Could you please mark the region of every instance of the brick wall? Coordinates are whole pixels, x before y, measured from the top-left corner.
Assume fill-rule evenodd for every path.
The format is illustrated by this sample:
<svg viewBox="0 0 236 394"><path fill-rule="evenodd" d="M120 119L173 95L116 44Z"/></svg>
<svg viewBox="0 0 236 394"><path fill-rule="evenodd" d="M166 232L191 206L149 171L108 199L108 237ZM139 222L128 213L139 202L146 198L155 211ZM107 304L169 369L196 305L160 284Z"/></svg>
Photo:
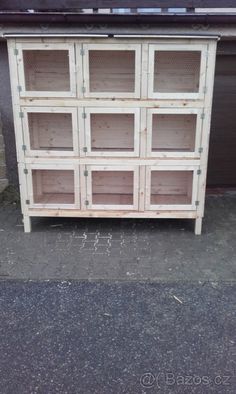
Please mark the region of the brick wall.
<svg viewBox="0 0 236 394"><path fill-rule="evenodd" d="M3 191L8 184L8 181L6 175L6 170L5 153L5 148L4 141L2 133L2 122L0 117L0 193Z"/></svg>

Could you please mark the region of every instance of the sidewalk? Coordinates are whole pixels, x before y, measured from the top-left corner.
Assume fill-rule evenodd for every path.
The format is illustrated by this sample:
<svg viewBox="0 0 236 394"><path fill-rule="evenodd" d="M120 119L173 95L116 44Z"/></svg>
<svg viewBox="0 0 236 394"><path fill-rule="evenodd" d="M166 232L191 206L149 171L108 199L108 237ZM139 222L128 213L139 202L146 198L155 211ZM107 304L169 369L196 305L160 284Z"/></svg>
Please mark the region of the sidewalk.
<svg viewBox="0 0 236 394"><path fill-rule="evenodd" d="M20 209L17 205L0 205L0 242L1 246L0 267L0 277L8 279L70 279L109 280L146 280L166 282L187 281L203 282L208 281L231 281L236 279L236 195L230 195L222 197L212 196L207 198L205 219L203 225L203 233L200 237L194 235L191 221L179 220L78 219L44 218L34 219L32 234L24 234L21 218Z"/></svg>

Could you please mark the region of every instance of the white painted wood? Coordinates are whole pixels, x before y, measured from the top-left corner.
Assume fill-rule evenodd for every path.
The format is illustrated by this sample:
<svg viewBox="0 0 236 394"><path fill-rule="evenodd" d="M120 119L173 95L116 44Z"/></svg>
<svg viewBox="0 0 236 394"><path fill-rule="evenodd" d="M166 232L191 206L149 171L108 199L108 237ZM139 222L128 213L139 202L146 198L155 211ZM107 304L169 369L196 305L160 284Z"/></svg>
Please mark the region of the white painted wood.
<svg viewBox="0 0 236 394"><path fill-rule="evenodd" d="M148 98L148 59L149 53L148 55L149 47L148 43L142 43L142 67L141 71L142 75L141 80L141 98L147 100Z"/></svg>
<svg viewBox="0 0 236 394"><path fill-rule="evenodd" d="M87 170L85 165L80 165L76 167L78 167L80 172L80 190L81 190L80 194L81 210L83 211L87 210L87 207L86 202L88 197L87 196L87 179L89 178L84 175L86 170Z"/></svg>
<svg viewBox="0 0 236 394"><path fill-rule="evenodd" d="M15 40L8 40L8 49L9 61L10 77L12 97L13 114L15 133L16 147L18 167L19 183L20 194L21 208L22 214L24 215L26 224L25 229L26 231L30 231L30 222L28 219L28 227L27 225L28 209L28 205L26 204L27 196L27 179L24 173L24 167L25 169L24 160L24 154L22 148L24 141L22 129L22 119L19 115L20 111L19 98L19 92L17 89L18 83L18 72L15 51L16 49Z"/></svg>
<svg viewBox="0 0 236 394"><path fill-rule="evenodd" d="M207 171L208 153L209 149L210 131L211 122L212 102L214 82L215 63L216 53L216 44L214 41L210 41L208 45L207 70L205 83L207 87L205 95L205 109L204 107L205 116L202 122L202 128L201 145L203 148L203 152L201 156L201 164L200 162L202 172L199 178L198 189L198 196L199 204L198 211L199 217L204 217L205 197L206 187Z"/></svg>
<svg viewBox="0 0 236 394"><path fill-rule="evenodd" d="M156 101L152 99L142 100L129 99L113 98L109 101L104 98L89 98L89 100L85 98L84 99L72 98L71 99L65 98L53 98L48 101L47 97L43 98L26 98L20 97L20 104L23 106L46 106L51 107L55 106L76 107L104 107L108 106L109 108L113 107L126 108L136 108L138 103L138 108L200 108L204 107L204 99L198 100L179 99L177 100L173 98L168 100L160 100Z"/></svg>
<svg viewBox="0 0 236 394"><path fill-rule="evenodd" d="M108 159L107 157L66 157L48 158L46 161L45 158L39 157L25 157L25 164L45 164L45 162L50 163L56 163L60 165L66 164L89 165L87 164L96 165L101 165L105 166L109 164L114 165L146 165L161 166L165 165L166 167L171 166L181 166L185 167L187 165L196 166L200 165L200 159L193 159L189 158L185 159L179 158L133 158L123 158L119 157L115 158L113 157Z"/></svg>
<svg viewBox="0 0 236 394"><path fill-rule="evenodd" d="M157 219L164 218L181 219L179 218L188 219L195 219L197 215L196 211L176 211L172 210L160 211L149 211L141 212L137 211L115 210L82 210L56 209L30 209L29 212L30 217L64 217L76 217L87 218L91 217L98 218L144 218Z"/></svg>
<svg viewBox="0 0 236 394"><path fill-rule="evenodd" d="M76 80L77 90L76 88L77 94L77 98L81 99L79 100L83 99L84 95L84 90L83 92L84 84L84 74L83 55L82 57L83 49L83 44L81 43L77 43L76 41L75 45L74 50L75 48L75 62L76 60L75 69Z"/></svg>
<svg viewBox="0 0 236 394"><path fill-rule="evenodd" d="M108 38L106 34L102 35L98 34L95 38L93 34L85 33L81 35L84 37L76 37L77 33L74 36L73 32L66 34L57 36L54 32L50 34L41 34L41 37L34 37L31 33L25 34L24 41L17 33L11 35L11 38L15 38L16 43L20 43L25 42L34 44L36 40L40 43L72 43L79 42L77 43L106 44L109 42L109 44L126 44L131 43L140 44L144 43L163 44L183 44L189 45L207 43L211 41L216 41L220 39L219 34L196 35L190 35L185 32L187 31L183 29L185 33L181 34L157 34L139 35L137 36L125 34L118 39L117 35L114 35L114 37L109 37L109 41L103 38ZM12 33L6 33L8 37Z"/></svg>
<svg viewBox="0 0 236 394"><path fill-rule="evenodd" d="M82 159L86 155L84 150L86 146L85 129L85 120L83 116L84 112L84 108L81 106L80 105L77 109L77 124L78 126L77 133L79 140L79 155Z"/></svg>
<svg viewBox="0 0 236 394"><path fill-rule="evenodd" d="M201 235L202 229L202 219L203 218L199 217L195 219L195 225L194 229L195 235Z"/></svg>
<svg viewBox="0 0 236 394"><path fill-rule="evenodd" d="M146 166L142 165L143 166L139 166L139 210L140 212L144 212L145 210L145 196L146 178Z"/></svg>
<svg viewBox="0 0 236 394"><path fill-rule="evenodd" d="M144 109L146 108L141 108L140 111L141 116L141 120L140 139L140 156L142 159L147 157L146 152L147 143L147 139L149 138L148 134L147 125L147 116L148 110ZM150 156L149 157L150 159Z"/></svg>
<svg viewBox="0 0 236 394"><path fill-rule="evenodd" d="M30 233L31 231L31 217L27 215L23 215L23 216L24 232L26 233Z"/></svg>
<svg viewBox="0 0 236 394"><path fill-rule="evenodd" d="M20 162L19 162L17 167L18 167L19 183L21 202L21 209L23 214L26 215L28 214L28 204L26 204L26 202L28 198L28 182L26 174L25 175L24 171L26 167L24 163Z"/></svg>
<svg viewBox="0 0 236 394"><path fill-rule="evenodd" d="M81 191L80 174L80 170L79 166L74 166L74 201L75 209L80 209L81 205Z"/></svg>

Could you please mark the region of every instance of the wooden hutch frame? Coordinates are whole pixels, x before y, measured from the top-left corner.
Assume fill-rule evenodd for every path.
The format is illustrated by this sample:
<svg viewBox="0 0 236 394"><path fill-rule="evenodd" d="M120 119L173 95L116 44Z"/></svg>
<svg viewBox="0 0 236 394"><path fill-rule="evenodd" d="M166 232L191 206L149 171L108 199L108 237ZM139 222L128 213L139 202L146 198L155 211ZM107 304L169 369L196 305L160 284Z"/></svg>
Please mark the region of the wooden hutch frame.
<svg viewBox="0 0 236 394"><path fill-rule="evenodd" d="M15 129L22 209L25 232L31 232L31 216L155 218L186 218L195 220L195 234L201 234L204 209L208 152L217 36L171 36L89 37L78 37L8 38L8 45ZM156 146L152 148L152 136L154 120L157 134L162 132L161 139L166 148L158 148L158 135ZM119 144L116 133L122 133L122 140ZM160 59L161 65L154 65L155 58ZM108 138L108 128L114 137ZM171 146L175 143L179 146L176 150ZM175 68L175 57L180 62ZM162 124L162 131L158 130L158 124ZM171 145L171 137L177 140ZM158 86L162 86L162 90L158 92ZM50 137L45 131L49 129ZM116 142L120 147L114 148Z"/></svg>

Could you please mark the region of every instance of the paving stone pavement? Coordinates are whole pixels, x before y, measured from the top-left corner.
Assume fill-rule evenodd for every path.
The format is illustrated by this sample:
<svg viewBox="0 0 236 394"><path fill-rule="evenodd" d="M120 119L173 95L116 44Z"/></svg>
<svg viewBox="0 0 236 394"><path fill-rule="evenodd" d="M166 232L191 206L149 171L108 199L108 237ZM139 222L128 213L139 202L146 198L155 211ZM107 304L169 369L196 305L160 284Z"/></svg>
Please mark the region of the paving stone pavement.
<svg viewBox="0 0 236 394"><path fill-rule="evenodd" d="M215 281L222 280L231 281L236 279L236 268L235 264L236 248L235 230L236 226L236 194L222 197L211 196L207 198L206 211L203 227L203 233L200 237L193 234L193 221L183 220L158 220L98 219L34 218L33 225L33 230L31 234L24 234L20 210L17 205L0 205L0 239L1 245L0 268L0 277L24 279L53 279L128 280L177 281Z"/></svg>

